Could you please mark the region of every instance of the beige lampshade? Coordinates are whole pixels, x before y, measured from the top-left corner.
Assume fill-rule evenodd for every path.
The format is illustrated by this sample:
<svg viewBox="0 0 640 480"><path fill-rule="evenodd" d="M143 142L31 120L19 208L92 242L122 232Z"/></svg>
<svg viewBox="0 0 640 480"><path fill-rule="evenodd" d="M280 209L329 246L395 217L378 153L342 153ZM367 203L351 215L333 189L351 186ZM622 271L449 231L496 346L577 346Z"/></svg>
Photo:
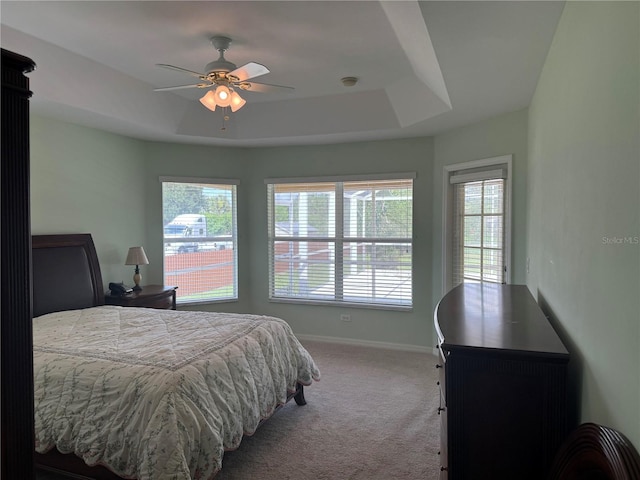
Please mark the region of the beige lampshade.
<svg viewBox="0 0 640 480"><path fill-rule="evenodd" d="M246 100L244 100L234 89L232 92L231 90L231 95L230 99L231 99L230 105L232 112L235 112L241 108L246 104Z"/></svg>
<svg viewBox="0 0 640 480"><path fill-rule="evenodd" d="M232 112L235 112L241 108L246 104L246 100L241 97L236 91L223 85L217 87L215 91L210 90L199 100L204 106L214 112L217 106L224 107L230 106Z"/></svg>
<svg viewBox="0 0 640 480"><path fill-rule="evenodd" d="M215 100L217 105L222 107L226 107L230 105L231 101L231 93L228 87L224 85L221 85L216 88L214 95Z"/></svg>
<svg viewBox="0 0 640 480"><path fill-rule="evenodd" d="M200 100L201 103L206 107L212 111L215 111L217 105L215 99L215 95L213 91L209 90Z"/></svg>
<svg viewBox="0 0 640 480"><path fill-rule="evenodd" d="M145 265L150 264L142 246L138 246L136 247L130 247L126 258L125 265Z"/></svg>

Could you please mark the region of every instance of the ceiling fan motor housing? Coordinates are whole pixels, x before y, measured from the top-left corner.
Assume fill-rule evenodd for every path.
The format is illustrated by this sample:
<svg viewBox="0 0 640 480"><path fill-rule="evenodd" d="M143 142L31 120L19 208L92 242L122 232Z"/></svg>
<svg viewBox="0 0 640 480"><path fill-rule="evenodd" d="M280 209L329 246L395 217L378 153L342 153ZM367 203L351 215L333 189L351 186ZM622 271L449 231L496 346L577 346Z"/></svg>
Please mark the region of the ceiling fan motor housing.
<svg viewBox="0 0 640 480"><path fill-rule="evenodd" d="M205 71L208 75L214 72L222 72L227 73L236 69L237 67L234 63L227 61L224 57L224 52L229 48L231 41L230 37L220 36L213 36L210 40L214 47L219 53L220 55L218 59L205 65Z"/></svg>
<svg viewBox="0 0 640 480"><path fill-rule="evenodd" d="M226 60L222 56L218 60L208 63L205 67L205 71L207 75L216 72L222 72L227 73L232 71L237 68L235 64Z"/></svg>

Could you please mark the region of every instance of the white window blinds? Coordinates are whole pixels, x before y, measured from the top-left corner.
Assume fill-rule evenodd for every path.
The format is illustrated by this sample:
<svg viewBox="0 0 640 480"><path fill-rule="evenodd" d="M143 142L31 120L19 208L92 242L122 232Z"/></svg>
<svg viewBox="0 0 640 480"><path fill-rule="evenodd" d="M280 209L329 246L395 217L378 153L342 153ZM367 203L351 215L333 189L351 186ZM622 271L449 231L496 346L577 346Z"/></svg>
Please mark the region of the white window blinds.
<svg viewBox="0 0 640 480"><path fill-rule="evenodd" d="M163 208L164 284L178 286L177 303L207 302L238 299L237 285L236 182L222 183L210 183L204 179L194 179L166 178L162 177Z"/></svg>
<svg viewBox="0 0 640 480"><path fill-rule="evenodd" d="M450 179L454 189L452 250L452 281L454 286L464 282L482 282L505 283L505 183L506 171L499 169L459 175L452 175Z"/></svg>
<svg viewBox="0 0 640 480"><path fill-rule="evenodd" d="M389 179L355 179L345 178L341 181L294 181L287 183L280 180L268 182L270 298L284 300L349 303L382 306L408 307L412 305L412 234L413 212L413 175L409 178Z"/></svg>

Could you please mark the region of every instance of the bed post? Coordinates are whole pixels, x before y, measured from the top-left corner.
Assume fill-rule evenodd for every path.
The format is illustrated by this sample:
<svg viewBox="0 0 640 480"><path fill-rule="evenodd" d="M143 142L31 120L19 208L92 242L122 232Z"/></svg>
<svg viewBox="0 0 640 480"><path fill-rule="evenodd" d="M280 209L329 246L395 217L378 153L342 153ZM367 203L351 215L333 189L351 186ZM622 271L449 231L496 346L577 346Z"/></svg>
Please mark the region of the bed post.
<svg viewBox="0 0 640 480"><path fill-rule="evenodd" d="M304 387L301 383L297 383L297 388L296 392L294 396L294 399L297 405L301 406L306 405L306 401L304 397Z"/></svg>
<svg viewBox="0 0 640 480"><path fill-rule="evenodd" d="M27 73L35 68L34 62L26 57L1 49L2 64L1 125L2 136L1 149L1 216L2 220L1 237L1 278L2 290L1 313L1 424L1 478L32 479L34 474L32 457L34 449L34 420L31 303L31 251L30 212L29 99L31 95Z"/></svg>

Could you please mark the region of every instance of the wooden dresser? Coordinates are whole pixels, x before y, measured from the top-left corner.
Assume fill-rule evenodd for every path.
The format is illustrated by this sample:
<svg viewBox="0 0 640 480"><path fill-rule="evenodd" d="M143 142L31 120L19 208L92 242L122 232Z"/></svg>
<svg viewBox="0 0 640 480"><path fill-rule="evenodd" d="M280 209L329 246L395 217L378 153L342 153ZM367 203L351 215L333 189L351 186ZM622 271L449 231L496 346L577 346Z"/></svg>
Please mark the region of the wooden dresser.
<svg viewBox="0 0 640 480"><path fill-rule="evenodd" d="M537 480L546 478L555 455L569 431L567 376L568 352L525 285L463 284L453 289L442 298L435 310L434 319L438 340L441 401L439 412L441 416L441 480L476 480L481 479L502 480Z"/></svg>

